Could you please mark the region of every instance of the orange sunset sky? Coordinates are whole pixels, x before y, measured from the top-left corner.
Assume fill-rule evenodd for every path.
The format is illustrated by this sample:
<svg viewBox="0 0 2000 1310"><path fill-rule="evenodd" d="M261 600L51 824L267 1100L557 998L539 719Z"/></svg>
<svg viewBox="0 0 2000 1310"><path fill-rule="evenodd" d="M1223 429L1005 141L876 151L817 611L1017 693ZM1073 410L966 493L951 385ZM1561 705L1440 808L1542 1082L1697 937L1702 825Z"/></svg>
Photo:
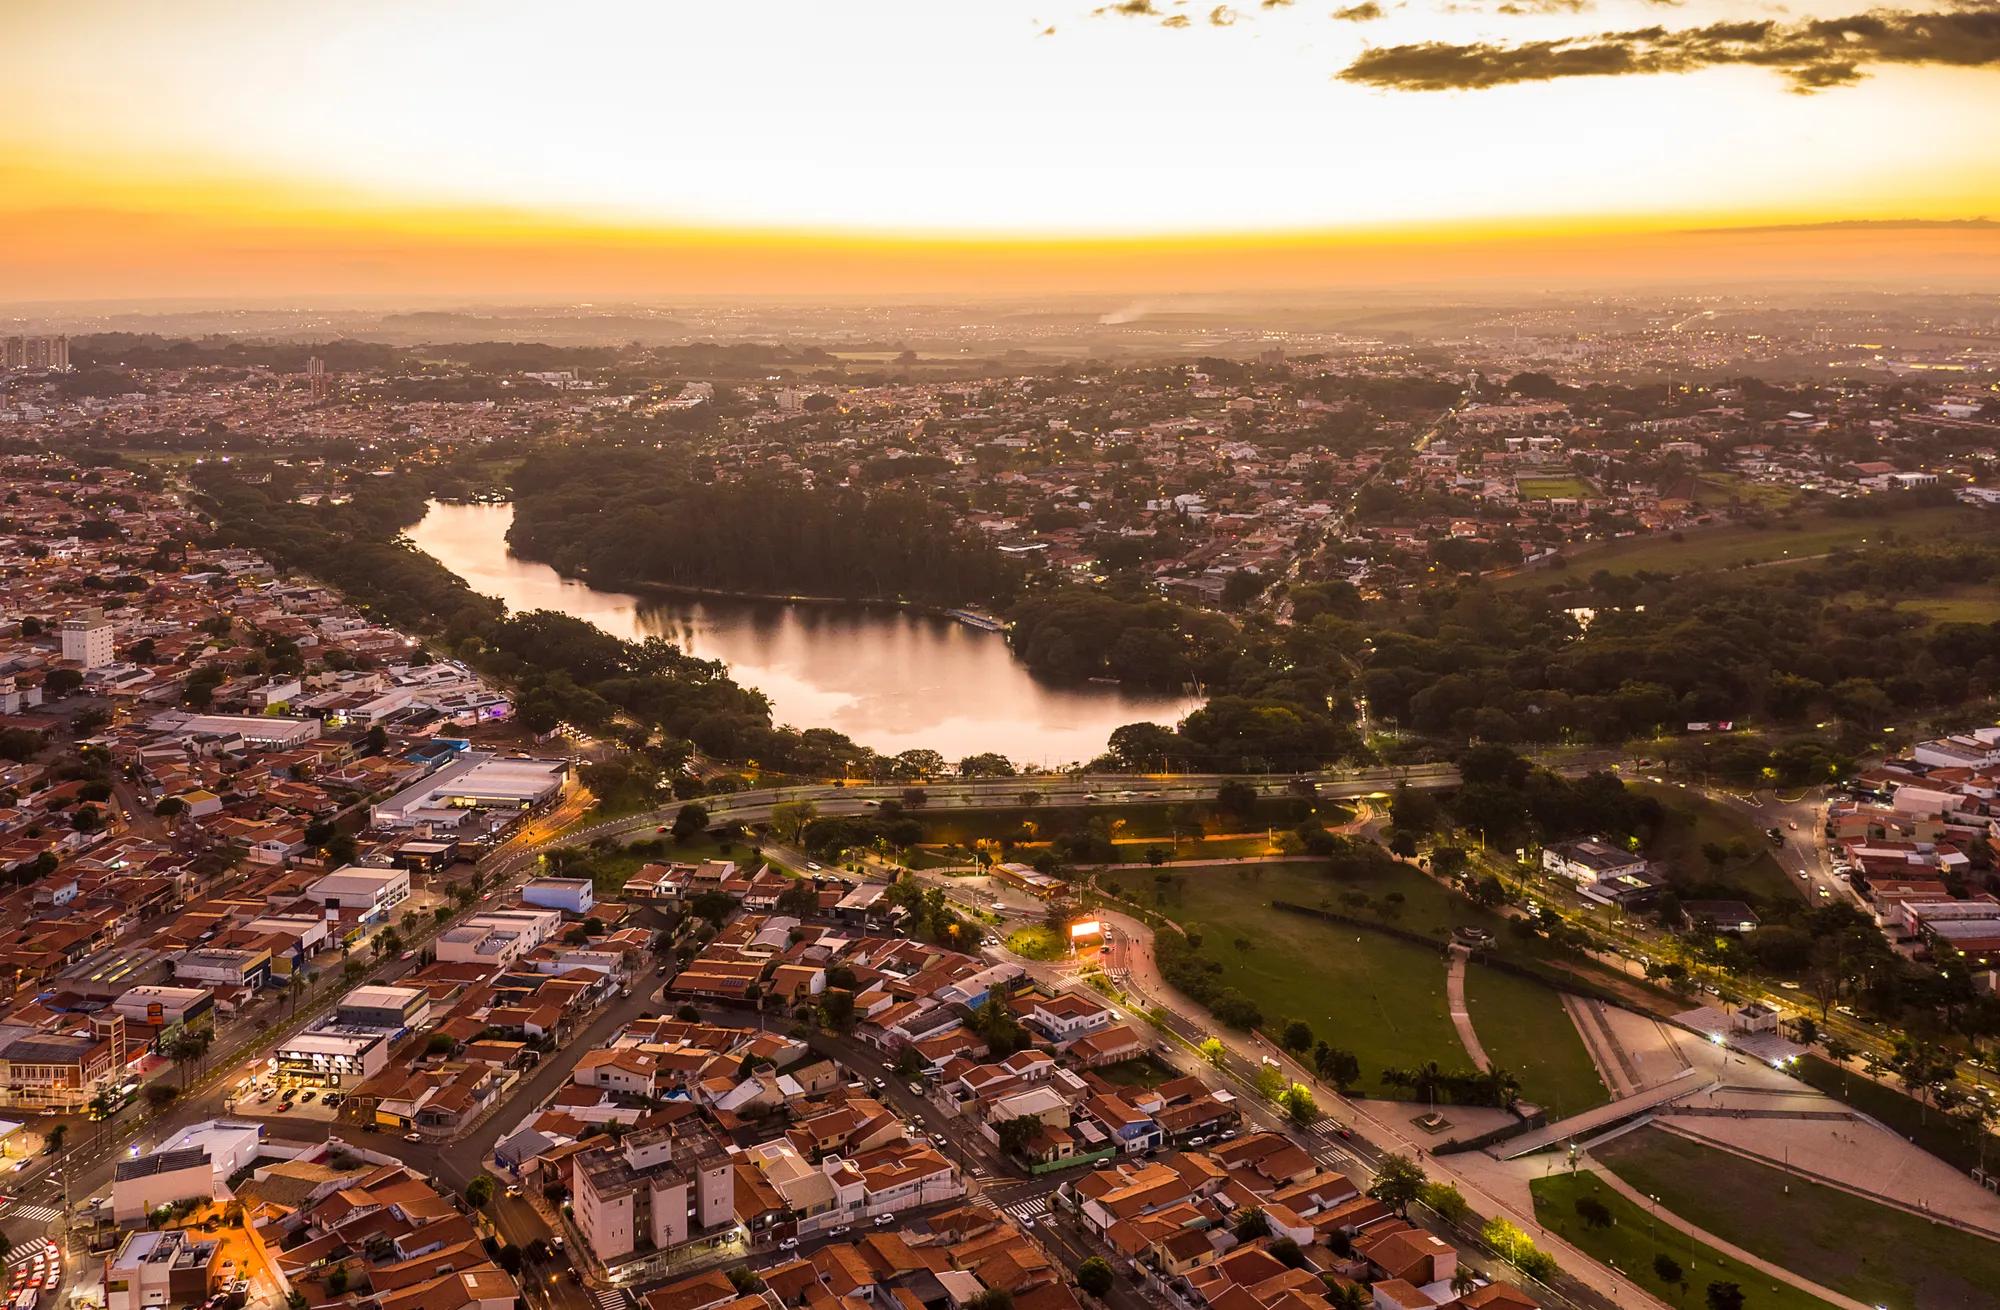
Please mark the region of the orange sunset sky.
<svg viewBox="0 0 2000 1310"><path fill-rule="evenodd" d="M1796 280L2000 287L1999 176L2000 68L2000 13L1975 0L1885 11L1821 0L1783 6L1684 0L1414 0L1329 6L902 0L527 4L504 0L364 0L333 6L13 0L0 62L15 122L0 150L0 300L356 298L1182 290L1408 284Z"/></svg>

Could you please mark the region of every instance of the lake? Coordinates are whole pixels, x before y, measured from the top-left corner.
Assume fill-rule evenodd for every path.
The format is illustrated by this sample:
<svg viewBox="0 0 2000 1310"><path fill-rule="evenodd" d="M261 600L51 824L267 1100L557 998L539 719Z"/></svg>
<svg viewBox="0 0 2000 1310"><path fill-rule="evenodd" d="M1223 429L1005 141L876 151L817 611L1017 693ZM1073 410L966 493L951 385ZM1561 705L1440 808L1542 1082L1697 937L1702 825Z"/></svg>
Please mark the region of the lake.
<svg viewBox="0 0 2000 1310"><path fill-rule="evenodd" d="M479 592L499 598L512 610L552 609L582 618L623 639L666 638L696 656L725 662L736 680L769 696L778 723L834 729L886 755L913 748L934 748L950 760L994 750L1017 762L1052 767L1101 755L1112 729L1142 719L1171 725L1200 702L1183 697L1136 694L1109 685L1059 686L1035 678L1014 655L1003 636L948 619L887 606L805 603L710 597L646 597L597 589L509 553L505 538L514 513L511 505L435 503L408 536Z"/></svg>

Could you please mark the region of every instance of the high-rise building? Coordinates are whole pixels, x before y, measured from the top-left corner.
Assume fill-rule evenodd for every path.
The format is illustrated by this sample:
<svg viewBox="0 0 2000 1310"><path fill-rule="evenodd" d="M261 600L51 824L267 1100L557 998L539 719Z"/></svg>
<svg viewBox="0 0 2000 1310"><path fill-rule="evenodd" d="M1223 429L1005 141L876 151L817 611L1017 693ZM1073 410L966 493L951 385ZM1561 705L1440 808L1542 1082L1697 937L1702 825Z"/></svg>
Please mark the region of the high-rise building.
<svg viewBox="0 0 2000 1310"><path fill-rule="evenodd" d="M67 370L70 366L68 340L66 336L46 335L17 335L0 339L0 367L12 370Z"/></svg>
<svg viewBox="0 0 2000 1310"><path fill-rule="evenodd" d="M306 369L310 396L314 400L323 400L330 396L332 388L332 375L328 372L324 360L315 356L308 359Z"/></svg>
<svg viewBox="0 0 2000 1310"><path fill-rule="evenodd" d="M62 659L77 663L87 670L110 664L114 658L114 629L112 623L99 611L94 609L63 620L60 629Z"/></svg>

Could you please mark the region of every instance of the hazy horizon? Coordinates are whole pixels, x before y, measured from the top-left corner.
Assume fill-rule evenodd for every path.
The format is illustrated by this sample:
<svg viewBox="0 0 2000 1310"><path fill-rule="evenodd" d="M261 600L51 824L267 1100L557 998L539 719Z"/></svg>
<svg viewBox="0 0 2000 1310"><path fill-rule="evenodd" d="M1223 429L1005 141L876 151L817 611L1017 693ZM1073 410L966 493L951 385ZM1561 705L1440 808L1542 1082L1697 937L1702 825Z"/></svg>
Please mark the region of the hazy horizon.
<svg viewBox="0 0 2000 1310"><path fill-rule="evenodd" d="M1209 7L1164 1L1000 0L974 7L887 0L833 7L796 1L663 7L604 0L555 15L529 4L355 3L332 15L218 0L175 6L21 0L0 63L22 113L0 161L0 287L8 301L557 300L640 297L1248 293L1266 289L1799 283L2000 288L2000 140L1939 127L2000 117L2000 3L1965 0L1920 10L1870 10L1837 0L1782 6L1714 0L1410 0L1321 11L1282 0Z"/></svg>

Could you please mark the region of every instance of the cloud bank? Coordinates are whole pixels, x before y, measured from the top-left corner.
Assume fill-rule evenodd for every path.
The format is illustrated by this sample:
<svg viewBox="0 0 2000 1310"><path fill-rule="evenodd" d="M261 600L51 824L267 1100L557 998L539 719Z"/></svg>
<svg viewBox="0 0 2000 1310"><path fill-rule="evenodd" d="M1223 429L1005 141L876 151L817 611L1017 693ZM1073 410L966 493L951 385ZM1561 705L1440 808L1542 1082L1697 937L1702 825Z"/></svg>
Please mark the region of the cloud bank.
<svg viewBox="0 0 2000 1310"><path fill-rule="evenodd" d="M1381 47L1366 51L1338 75L1339 80L1399 91L1481 90L1499 86L1573 78L1683 73L1716 67L1747 66L1771 69L1802 95L1859 82L1875 67L1920 65L1977 68L2000 66L2000 5L1988 1L1937 13L1876 9L1853 16L1787 23L1775 20L1730 21L1674 31L1660 26L1566 38L1516 43L1480 42L1461 44L1434 41Z"/></svg>

